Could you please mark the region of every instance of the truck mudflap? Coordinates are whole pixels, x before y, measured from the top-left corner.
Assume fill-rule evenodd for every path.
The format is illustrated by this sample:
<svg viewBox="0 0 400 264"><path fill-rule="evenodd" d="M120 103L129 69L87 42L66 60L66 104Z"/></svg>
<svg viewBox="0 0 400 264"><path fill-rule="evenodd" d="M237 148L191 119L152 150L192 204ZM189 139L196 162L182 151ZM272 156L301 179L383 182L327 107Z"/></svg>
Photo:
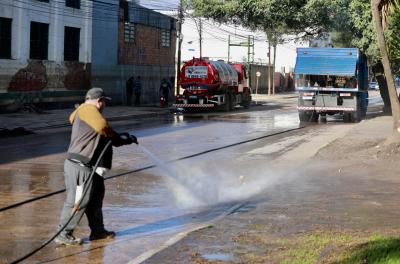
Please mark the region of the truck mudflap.
<svg viewBox="0 0 400 264"><path fill-rule="evenodd" d="M216 106L213 104L173 104L173 107L178 108L212 108Z"/></svg>
<svg viewBox="0 0 400 264"><path fill-rule="evenodd" d="M298 111L307 111L326 112L331 112L329 111L336 112L340 111L345 112L355 112L356 110L355 108L351 107L326 107L308 106L297 106Z"/></svg>

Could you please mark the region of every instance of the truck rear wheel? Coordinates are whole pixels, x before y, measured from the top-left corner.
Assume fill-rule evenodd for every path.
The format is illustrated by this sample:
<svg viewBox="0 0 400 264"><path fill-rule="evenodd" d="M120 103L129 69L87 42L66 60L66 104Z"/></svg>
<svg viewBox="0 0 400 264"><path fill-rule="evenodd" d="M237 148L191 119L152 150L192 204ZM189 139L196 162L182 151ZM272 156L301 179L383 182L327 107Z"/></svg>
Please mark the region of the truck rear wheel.
<svg viewBox="0 0 400 264"><path fill-rule="evenodd" d="M231 111L233 108L232 103L232 99L229 93L226 93L224 97L224 104L221 105L220 108L222 111L227 112Z"/></svg>
<svg viewBox="0 0 400 264"><path fill-rule="evenodd" d="M299 114L299 118L301 122L318 122L319 114L317 112L313 111L300 111Z"/></svg>

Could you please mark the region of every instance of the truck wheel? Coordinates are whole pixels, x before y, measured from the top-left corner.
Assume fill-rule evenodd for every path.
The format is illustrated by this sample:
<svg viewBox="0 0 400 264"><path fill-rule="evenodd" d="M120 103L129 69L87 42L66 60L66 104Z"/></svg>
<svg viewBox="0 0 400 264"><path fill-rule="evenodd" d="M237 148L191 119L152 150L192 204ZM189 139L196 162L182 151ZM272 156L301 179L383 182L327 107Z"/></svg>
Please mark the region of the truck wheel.
<svg viewBox="0 0 400 264"><path fill-rule="evenodd" d="M352 118L351 117L351 113L349 113L345 112L344 114L343 112L343 121L346 123L350 123Z"/></svg>
<svg viewBox="0 0 400 264"><path fill-rule="evenodd" d="M233 111L234 107L236 104L235 105L234 95L232 93L228 93L229 99L229 103L230 101L229 106L229 111Z"/></svg>
<svg viewBox="0 0 400 264"><path fill-rule="evenodd" d="M250 101L249 100L245 100L242 102L242 106L246 109L248 109L250 105Z"/></svg>
<svg viewBox="0 0 400 264"><path fill-rule="evenodd" d="M361 107L360 99L358 96L356 106L356 111L350 113L350 121L354 123L360 122L363 116L363 109ZM366 108L365 109L366 111Z"/></svg>
<svg viewBox="0 0 400 264"><path fill-rule="evenodd" d="M225 96L225 101L221 108L222 108L222 111L227 112L229 112L232 108L232 106L231 97L229 93L226 93Z"/></svg>
<svg viewBox="0 0 400 264"><path fill-rule="evenodd" d="M350 121L354 123L357 123L361 121L361 110L359 109L356 110L358 111L352 112L350 114Z"/></svg>
<svg viewBox="0 0 400 264"><path fill-rule="evenodd" d="M247 95L243 93L241 96L242 100L240 104L240 105L246 109L248 109L250 105L251 100L250 97L251 96L245 96Z"/></svg>
<svg viewBox="0 0 400 264"><path fill-rule="evenodd" d="M299 116L300 122L318 122L319 114L317 112L313 111L310 112L302 111L300 113L299 111Z"/></svg>

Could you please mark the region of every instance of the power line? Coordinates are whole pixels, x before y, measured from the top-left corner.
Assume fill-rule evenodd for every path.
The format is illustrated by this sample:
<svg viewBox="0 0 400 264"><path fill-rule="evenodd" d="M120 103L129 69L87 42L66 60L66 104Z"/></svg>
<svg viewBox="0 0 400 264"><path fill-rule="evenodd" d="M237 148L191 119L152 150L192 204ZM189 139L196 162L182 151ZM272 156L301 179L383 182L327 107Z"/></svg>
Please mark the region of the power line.
<svg viewBox="0 0 400 264"><path fill-rule="evenodd" d="M74 10L74 13L68 11L68 7L65 9L65 2L58 0L52 0L61 5L49 5L48 3L38 2L33 2L33 3L22 0L15 0L10 4L4 3L0 4L0 6L2 5L29 11L39 14L60 15L66 17L78 18L83 19L88 19L107 22L112 21L117 21L119 17L119 4L115 4L103 2L98 0L89 0L81 2L81 8ZM155 12L163 16L169 16L164 14L157 12L157 10L166 10L164 9L151 9L137 5L134 6L130 5L128 10L137 10L145 12ZM89 4L90 1L93 4ZM95 16L98 14L100 16Z"/></svg>

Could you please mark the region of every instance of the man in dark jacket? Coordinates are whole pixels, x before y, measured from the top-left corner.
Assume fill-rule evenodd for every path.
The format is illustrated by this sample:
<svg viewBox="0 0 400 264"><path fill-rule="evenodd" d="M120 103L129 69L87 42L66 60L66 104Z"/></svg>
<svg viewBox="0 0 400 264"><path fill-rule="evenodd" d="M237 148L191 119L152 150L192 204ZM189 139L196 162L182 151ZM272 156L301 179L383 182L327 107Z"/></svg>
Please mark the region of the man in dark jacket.
<svg viewBox="0 0 400 264"><path fill-rule="evenodd" d="M126 85L126 103L129 107L132 103L132 99L134 87L133 86L134 82L134 78L132 77L131 77L127 80Z"/></svg>
<svg viewBox="0 0 400 264"><path fill-rule="evenodd" d="M140 100L142 89L141 78L139 75L133 82L133 87L135 95L135 106L139 106L140 104Z"/></svg>
<svg viewBox="0 0 400 264"><path fill-rule="evenodd" d="M78 245L82 243L82 240L73 236L73 232L85 212L91 231L89 239L92 240L115 237L115 233L111 231L107 231L104 227L102 211L102 206L105 190L103 175L112 165L112 147L110 144L101 158L100 154L106 146L109 141L116 147L133 143L138 143L136 137L132 136L123 137L112 129L102 114L104 108L108 99L101 88L91 88L86 95L86 101L75 110L70 116L69 120L72 126L71 140L64 166L64 171L66 190L66 199L60 217L59 229L65 226L61 233L56 237L55 242L59 244L70 245ZM87 181L92 172L97 161L100 161L91 181ZM85 196L82 192L86 187L88 190ZM68 220L72 217L72 220L67 224Z"/></svg>
<svg viewBox="0 0 400 264"><path fill-rule="evenodd" d="M161 93L165 100L166 105L168 106L169 93L170 93L171 88L171 84L164 78L163 78L161 83L160 86L160 93Z"/></svg>

